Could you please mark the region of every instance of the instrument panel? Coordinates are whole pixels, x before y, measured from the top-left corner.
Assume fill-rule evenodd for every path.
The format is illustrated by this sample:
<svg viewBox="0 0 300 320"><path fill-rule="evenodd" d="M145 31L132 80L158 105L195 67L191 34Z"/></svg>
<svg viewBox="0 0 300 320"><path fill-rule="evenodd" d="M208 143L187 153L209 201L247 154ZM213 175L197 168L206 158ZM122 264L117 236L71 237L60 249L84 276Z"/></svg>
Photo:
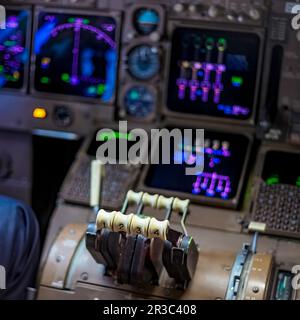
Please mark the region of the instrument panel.
<svg viewBox="0 0 300 320"><path fill-rule="evenodd" d="M14 95L13 101L18 104L20 95L26 106L22 111L26 117L26 124L20 125L20 129L30 130L39 129L76 132L80 135L88 133L84 128L91 122L111 121L122 119L138 122L155 123L166 117L191 119L195 118L228 123L244 124L256 128L259 136L267 140L285 141L290 140L297 144L298 121L297 114L298 97L291 98L296 91L293 83L286 87L281 80L281 74L297 83L297 57L288 53L297 52L299 33L291 27L292 14L289 8L292 4L285 1L233 1L202 1L198 3L191 1L157 1L149 3L129 2L64 1L58 2L28 1L20 7L20 1L3 2L8 12L7 30L2 39L1 97L7 102ZM2 127L14 128L15 112L6 110L7 119L0 123ZM43 107L48 115L41 118L32 116L37 107ZM47 101L41 104L40 97L46 97ZM289 74L285 60L293 71ZM283 128L293 122L291 130ZM70 103L73 97L77 97L75 103Z"/></svg>
<svg viewBox="0 0 300 320"><path fill-rule="evenodd" d="M58 193L55 209L51 216L41 260L38 299L69 298L102 299L106 292L108 298L124 298L130 293L133 297L166 299L289 300L299 299L299 293L293 287L293 266L300 264L300 185L299 158L300 130L299 67L300 31L293 28L291 7L297 3L281 0L217 0L85 1L0 0L7 13L5 29L0 32L0 190L22 189L26 184L26 193L31 187L30 157L19 145L31 146L30 135L83 141ZM118 161L123 141L130 149L136 141L133 131L139 127L151 136L151 129L204 129L204 146L200 151L195 137L172 145L170 151L171 164L107 164L96 171L101 177L101 192L93 192L97 150L107 141L116 142ZM185 174L185 170L198 162L197 154L203 155L203 171L191 176ZM118 128L118 121L127 121L128 131ZM19 173L23 153L26 176ZM153 146L149 138L148 145L156 151L162 152L160 144ZM110 134L101 135L101 128L111 128ZM99 205L91 206L91 199L95 194Z"/></svg>
<svg viewBox="0 0 300 320"><path fill-rule="evenodd" d="M171 111L183 113L187 113L245 120L249 119L253 113L255 87L257 80L260 40L258 35L253 34L232 32L223 30L219 31L180 27L176 27L173 33L170 66L167 107ZM176 96L174 93L176 87Z"/></svg>
<svg viewBox="0 0 300 320"><path fill-rule="evenodd" d="M24 11L17 2L15 8L10 2L6 8L14 13L8 20L8 30L17 23L9 19L21 19L18 23L20 30L14 30L20 44L16 47L23 52L14 53L13 61L6 68L7 76L1 82L3 99L9 99L9 89L14 89L16 104L21 93L26 105L24 112L29 123L27 130L39 129L74 132L79 134L88 133L82 128L91 122L112 121L118 119L149 123L154 123L165 117L205 118L209 121L219 121L254 124L258 102L259 81L261 70L267 2L261 1L239 3L232 1L202 2L201 4L175 3L164 1L147 4L134 2L98 3L91 1L72 2L64 1L60 3L37 1L27 1ZM34 110L39 107L45 110L45 117L34 117ZM226 24L220 31L214 23ZM9 43L9 38L2 41L5 50L10 50L3 42ZM9 117L14 120L15 115L6 111ZM40 97L47 101L41 104ZM199 28L197 20L203 25ZM7 126L7 120L1 126Z"/></svg>
<svg viewBox="0 0 300 320"><path fill-rule="evenodd" d="M162 164L150 164L147 172L143 188L151 191L160 190L168 194L177 194L183 197L187 197L197 202L220 206L236 208L239 203L239 197L248 160L251 143L251 138L243 135L205 130L204 165L204 169L202 173L190 176L185 174L186 169L193 160L194 155L188 152L196 149L195 141L188 141L186 139L184 144L180 143L171 150L171 164L166 165Z"/></svg>

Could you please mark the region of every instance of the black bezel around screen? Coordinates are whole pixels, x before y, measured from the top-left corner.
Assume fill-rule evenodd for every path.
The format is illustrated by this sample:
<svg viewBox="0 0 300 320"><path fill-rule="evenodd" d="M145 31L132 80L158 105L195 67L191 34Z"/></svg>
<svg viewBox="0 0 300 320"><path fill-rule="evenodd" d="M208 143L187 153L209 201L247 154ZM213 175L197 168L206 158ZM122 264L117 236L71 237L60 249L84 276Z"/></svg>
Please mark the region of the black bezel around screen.
<svg viewBox="0 0 300 320"><path fill-rule="evenodd" d="M165 165L148 165L144 171L140 181L139 189L154 193L164 194L168 196L175 196L183 198L187 198L196 203L236 209L239 203L242 189L244 185L244 179L252 145L252 139L250 135L238 133L231 133L227 131L218 131L211 128L205 130L206 136L204 132L205 139L208 138L208 132L212 138L211 139L224 137L225 139L230 137L232 139L237 138L234 148L235 148L234 152L237 152L234 157L236 162L232 165L238 165L237 171L234 175L236 180L233 183L234 190L232 194L229 198L225 199L218 197L209 197L202 194L193 194L185 188L186 184L184 180L188 181L190 185L194 182L195 178L194 176L185 176L184 171L186 166L177 164ZM172 179L172 183L168 184L167 177ZM206 162L204 172L208 168ZM243 154L238 154L239 150L241 150ZM173 187L177 184L180 187Z"/></svg>
<svg viewBox="0 0 300 320"><path fill-rule="evenodd" d="M113 105L115 101L118 70L119 41L120 35L120 25L121 21L119 12L112 12L108 13L87 11L88 10L81 11L70 9L64 9L41 7L40 6L35 9L34 32L35 36L32 45L33 49L32 58L33 63L32 72L31 91L37 96L45 96L49 98L62 99L69 101L74 101L74 100L96 104L97 103L101 105ZM115 51L116 65L115 63L114 82L114 89L110 99L104 101L98 96L87 95L80 92L72 92L72 90L67 90L62 85L62 87L57 84L55 88L37 85L38 80L41 74L41 66L37 67L38 64L41 64L41 59L39 54L36 54L35 42L37 38L36 32L39 30L40 20L44 13L51 15L57 16L61 19L66 20L75 16L81 19L88 19L86 20L94 19L94 22L100 23L102 19L109 21L114 21L115 25L114 36L116 46ZM61 40L61 43L66 42L65 38ZM55 69L62 69L59 67L55 67ZM107 76L112 75L107 73Z"/></svg>
<svg viewBox="0 0 300 320"><path fill-rule="evenodd" d="M169 70L169 78L166 99L166 105L167 113L189 117L198 116L232 120L249 121L254 117L257 94L261 56L261 38L259 33L251 33L243 31L227 30L222 31L216 28L214 29L206 27L201 28L194 26L179 25L175 24L171 35L172 47L170 55ZM190 60L194 60L193 54L188 47L186 56L183 56L183 46L182 42L188 35L197 36L202 41L200 53L198 59L200 61L205 62L206 54L202 47L207 38L212 37L216 39L226 38L226 48L224 55L224 63L227 68L222 77L224 88L221 92L221 97L219 103L214 103L213 86L216 77L213 70L211 74L211 87L207 102L202 102L202 96L197 97L194 101L190 99L190 89L187 87L184 98L179 98L178 81L181 78L180 71L181 70L179 61ZM211 63L216 64L217 60L217 52L215 47L211 56ZM203 75L199 79L200 86L204 76ZM238 85L242 82L241 87L234 87L233 84ZM245 70L248 63L248 71ZM235 68L238 70L230 70ZM234 80L238 82L231 82Z"/></svg>
<svg viewBox="0 0 300 320"><path fill-rule="evenodd" d="M17 91L24 93L26 93L28 84L29 65L31 52L30 53L31 33L31 9L27 6L5 6L6 10L6 16L7 21L12 12L16 13L17 12L22 12L26 13L26 17L27 21L24 22L22 26L22 30L25 35L25 39L22 42L22 46L25 50L20 54L24 55L23 59L25 60L21 63L21 73L19 81L11 82L7 85L3 85L0 90L0 93L5 92L11 92L13 93ZM0 34L5 32L10 29L6 29L4 30L0 30Z"/></svg>

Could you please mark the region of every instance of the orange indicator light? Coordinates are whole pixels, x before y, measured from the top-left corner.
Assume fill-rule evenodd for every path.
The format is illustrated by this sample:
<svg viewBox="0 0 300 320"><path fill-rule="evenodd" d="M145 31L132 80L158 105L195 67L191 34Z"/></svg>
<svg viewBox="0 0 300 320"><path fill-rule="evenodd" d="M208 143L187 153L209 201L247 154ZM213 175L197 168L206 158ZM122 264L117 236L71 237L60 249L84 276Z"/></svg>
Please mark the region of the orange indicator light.
<svg viewBox="0 0 300 320"><path fill-rule="evenodd" d="M40 119L45 119L47 116L47 111L43 108L37 107L39 108L35 108L33 112L33 118Z"/></svg>

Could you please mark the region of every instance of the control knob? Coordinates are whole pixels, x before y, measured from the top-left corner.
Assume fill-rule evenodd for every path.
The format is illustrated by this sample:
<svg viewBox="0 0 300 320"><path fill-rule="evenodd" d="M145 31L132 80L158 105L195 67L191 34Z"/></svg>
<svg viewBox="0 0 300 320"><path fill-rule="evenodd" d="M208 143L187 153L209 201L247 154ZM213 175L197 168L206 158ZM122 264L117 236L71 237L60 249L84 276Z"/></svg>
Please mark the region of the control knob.
<svg viewBox="0 0 300 320"><path fill-rule="evenodd" d="M212 6L209 6L208 11L208 16L211 18L215 18L219 15L220 11L218 7L214 5L210 5Z"/></svg>
<svg viewBox="0 0 300 320"><path fill-rule="evenodd" d="M238 20L238 16L237 16L236 12L235 12L231 10L227 11L226 12L226 16L229 21L234 21Z"/></svg>
<svg viewBox="0 0 300 320"><path fill-rule="evenodd" d="M185 9L185 8L184 4L180 3L176 3L173 7L173 10L177 13L182 13Z"/></svg>
<svg viewBox="0 0 300 320"><path fill-rule="evenodd" d="M253 8L250 8L249 12L249 16L252 20L256 20L256 21L260 19L261 18L261 14L259 10L257 8L251 7Z"/></svg>
<svg viewBox="0 0 300 320"><path fill-rule="evenodd" d="M54 111L54 120L57 125L63 127L67 127L71 125L73 121L73 114L71 110L67 107L65 106L57 106Z"/></svg>
<svg viewBox="0 0 300 320"><path fill-rule="evenodd" d="M188 11L192 14L197 12L198 10L196 5L192 4L188 6Z"/></svg>

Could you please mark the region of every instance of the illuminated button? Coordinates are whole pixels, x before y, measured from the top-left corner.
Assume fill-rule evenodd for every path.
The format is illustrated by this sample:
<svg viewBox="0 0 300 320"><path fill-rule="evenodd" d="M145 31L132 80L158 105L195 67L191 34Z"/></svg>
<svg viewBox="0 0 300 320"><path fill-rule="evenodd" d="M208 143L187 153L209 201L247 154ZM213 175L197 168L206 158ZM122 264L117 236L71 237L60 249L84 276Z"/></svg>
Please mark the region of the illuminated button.
<svg viewBox="0 0 300 320"><path fill-rule="evenodd" d="M182 65L184 68L189 68L190 64L188 61L184 61L183 60Z"/></svg>
<svg viewBox="0 0 300 320"><path fill-rule="evenodd" d="M232 76L231 81L233 86L236 87L241 87L243 83L243 78L242 78L238 76Z"/></svg>
<svg viewBox="0 0 300 320"><path fill-rule="evenodd" d="M20 73L17 71L16 70L13 74L13 78L16 80L18 80L20 77Z"/></svg>
<svg viewBox="0 0 300 320"><path fill-rule="evenodd" d="M227 43L226 39L222 38L220 38L217 43L218 50L220 51L224 51L226 49L227 45ZM219 66L219 67L223 67L222 70L219 71L225 71L224 68L225 70L224 66L220 65Z"/></svg>
<svg viewBox="0 0 300 320"><path fill-rule="evenodd" d="M35 108L33 112L33 118L40 119L45 119L47 116L47 111L43 108Z"/></svg>
<svg viewBox="0 0 300 320"><path fill-rule="evenodd" d="M47 77L42 77L40 80L41 83L44 84L49 84L50 83L50 79Z"/></svg>

